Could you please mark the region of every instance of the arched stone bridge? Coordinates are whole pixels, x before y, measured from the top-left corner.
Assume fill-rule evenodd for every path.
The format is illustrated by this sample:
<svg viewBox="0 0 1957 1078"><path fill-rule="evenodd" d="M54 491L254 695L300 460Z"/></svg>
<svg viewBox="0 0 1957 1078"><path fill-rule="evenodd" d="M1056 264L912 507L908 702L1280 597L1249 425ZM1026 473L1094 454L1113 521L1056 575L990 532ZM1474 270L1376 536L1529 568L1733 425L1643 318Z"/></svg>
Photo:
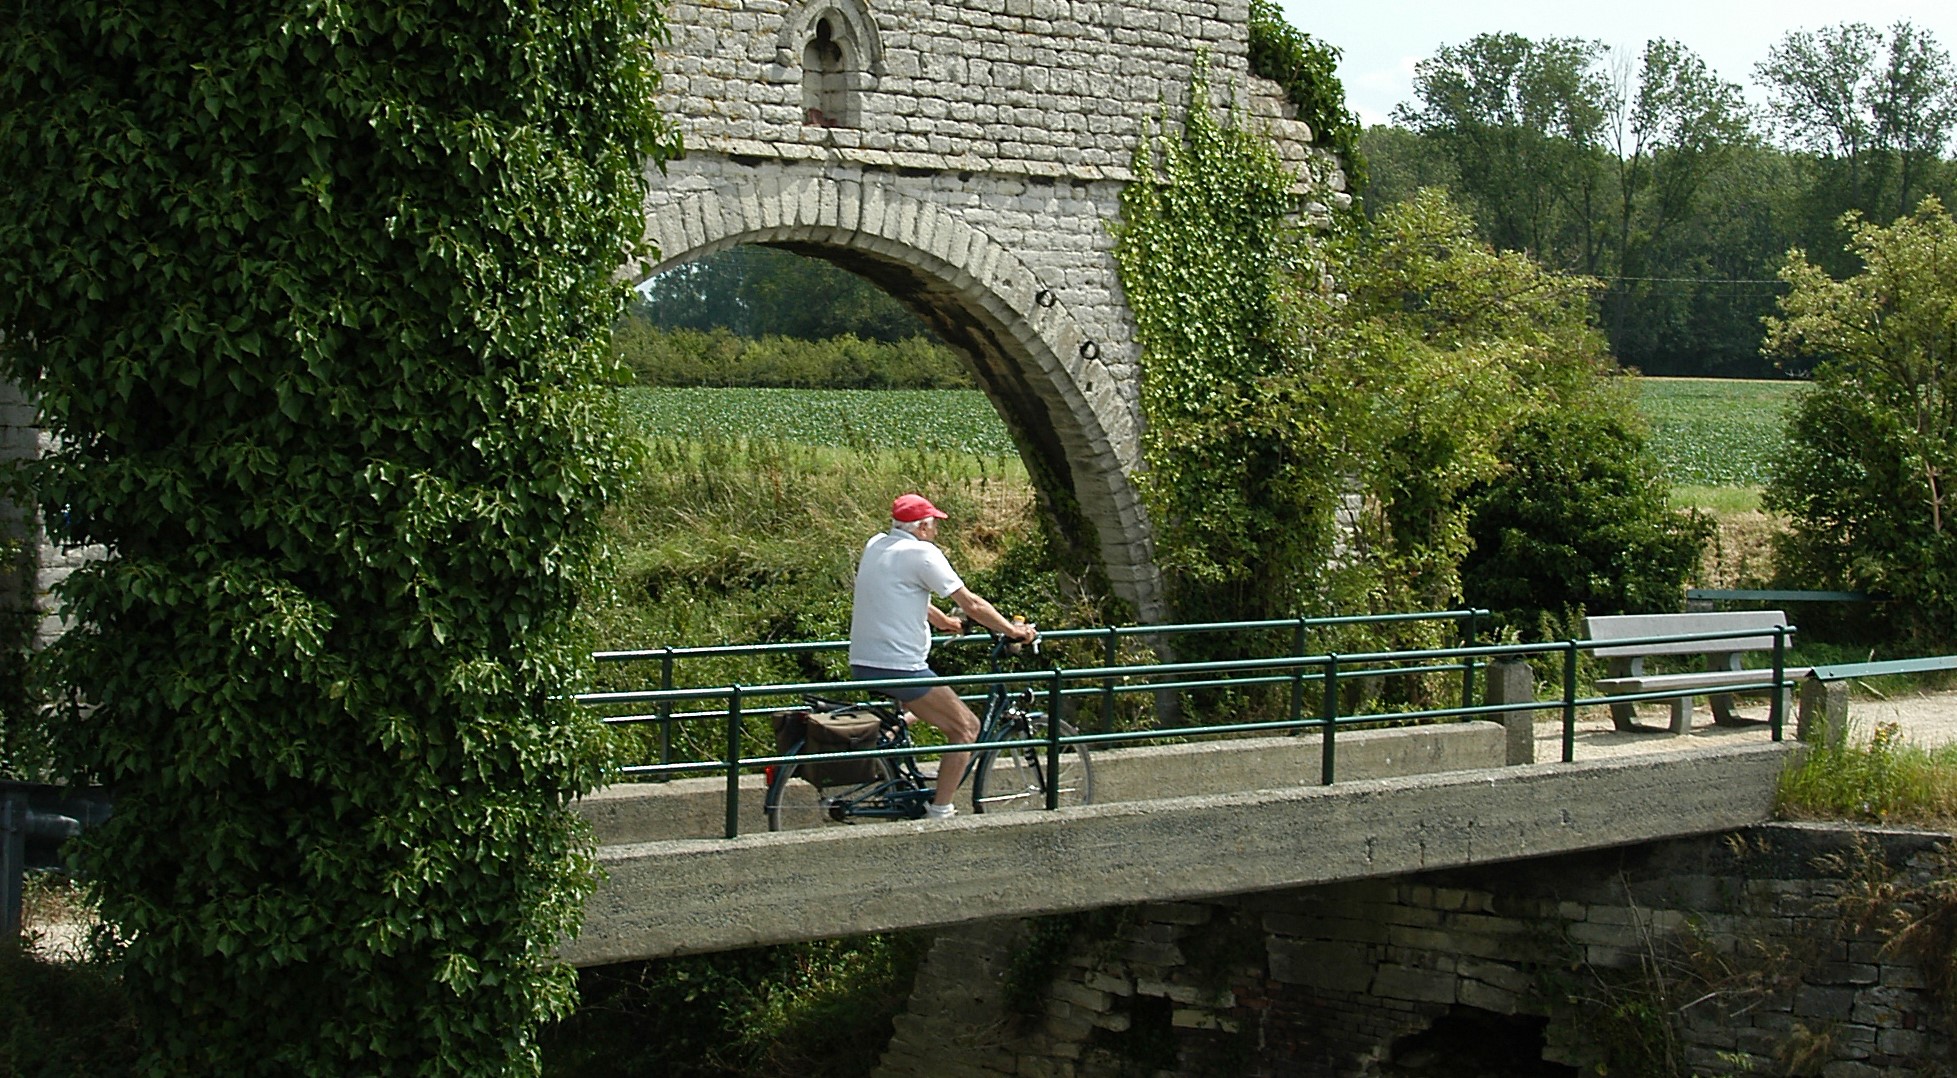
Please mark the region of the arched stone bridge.
<svg viewBox="0 0 1957 1078"><path fill-rule="evenodd" d="M672 5L662 108L681 129L687 153L655 181L646 214L659 260L630 268L638 281L679 263L739 244L766 244L825 259L871 279L911 308L969 360L1019 446L1047 513L1076 551L1104 567L1116 592L1152 621L1162 606L1144 516L1131 480L1141 452L1135 327L1117 281L1109 229L1135 153L1156 120L1180 115L1199 56L1207 55L1211 85L1222 103L1264 123L1300 179L1300 195L1344 199L1337 162L1310 147L1310 129L1291 118L1279 87L1248 72L1248 6L1245 0L703 0Z"/></svg>

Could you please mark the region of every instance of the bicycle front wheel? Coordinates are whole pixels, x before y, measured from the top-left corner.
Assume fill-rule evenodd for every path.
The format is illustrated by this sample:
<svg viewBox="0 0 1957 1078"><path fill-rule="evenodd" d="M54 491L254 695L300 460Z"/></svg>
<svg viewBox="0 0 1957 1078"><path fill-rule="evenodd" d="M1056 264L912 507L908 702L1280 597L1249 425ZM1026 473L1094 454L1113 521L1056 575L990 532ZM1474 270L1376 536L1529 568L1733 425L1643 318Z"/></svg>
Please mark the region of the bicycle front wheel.
<svg viewBox="0 0 1957 1078"><path fill-rule="evenodd" d="M974 775L973 801L975 813L994 813L1045 809L1049 784L1056 788L1059 808L1091 804L1093 799L1092 758L1084 745L1062 745L1057 770L1049 776L1046 747L1040 746L987 751L981 756ZM1001 735L1005 741L1047 737L1048 716L1015 712L1009 716ZM1075 736L1077 730L1063 719L1057 726L1061 737Z"/></svg>
<svg viewBox="0 0 1957 1078"><path fill-rule="evenodd" d="M807 769L793 759L777 767L763 802L770 832L848 824L856 821L856 810L871 803L882 804L891 785L892 773L887 760L876 760L877 778L861 784L820 786L806 778Z"/></svg>

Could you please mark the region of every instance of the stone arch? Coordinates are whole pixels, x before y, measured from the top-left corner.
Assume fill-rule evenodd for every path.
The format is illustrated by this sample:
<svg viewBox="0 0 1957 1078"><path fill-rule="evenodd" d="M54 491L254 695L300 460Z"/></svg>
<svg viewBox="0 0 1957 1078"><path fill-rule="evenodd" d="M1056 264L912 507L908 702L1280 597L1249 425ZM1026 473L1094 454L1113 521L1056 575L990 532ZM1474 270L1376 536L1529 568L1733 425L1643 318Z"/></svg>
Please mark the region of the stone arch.
<svg viewBox="0 0 1957 1078"><path fill-rule="evenodd" d="M637 266L636 281L711 252L743 244L765 244L830 261L869 278L908 306L973 364L978 381L1007 423L1049 518L1067 549L1062 558L1077 573L1105 572L1108 585L1145 620L1160 619L1163 603L1143 509L1130 476L1139 455L1138 425L1095 341L1083 331L1054 282L1047 282L1002 244L938 206L869 181L831 176L761 177L751 183L688 193L653 210L647 236L660 250L659 262Z"/></svg>

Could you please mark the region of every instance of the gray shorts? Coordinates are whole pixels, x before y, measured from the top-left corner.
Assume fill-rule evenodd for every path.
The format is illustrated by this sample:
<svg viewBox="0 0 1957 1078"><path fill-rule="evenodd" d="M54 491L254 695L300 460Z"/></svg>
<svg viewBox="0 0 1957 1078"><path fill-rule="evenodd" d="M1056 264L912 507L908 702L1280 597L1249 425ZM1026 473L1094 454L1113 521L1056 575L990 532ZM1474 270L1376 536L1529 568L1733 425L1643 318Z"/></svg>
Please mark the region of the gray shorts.
<svg viewBox="0 0 1957 1078"><path fill-rule="evenodd" d="M884 680L914 677L934 677L939 676L928 666L919 670L897 670L852 664L849 669L854 680ZM906 686L876 690L901 703L907 703L923 697L936 686Z"/></svg>

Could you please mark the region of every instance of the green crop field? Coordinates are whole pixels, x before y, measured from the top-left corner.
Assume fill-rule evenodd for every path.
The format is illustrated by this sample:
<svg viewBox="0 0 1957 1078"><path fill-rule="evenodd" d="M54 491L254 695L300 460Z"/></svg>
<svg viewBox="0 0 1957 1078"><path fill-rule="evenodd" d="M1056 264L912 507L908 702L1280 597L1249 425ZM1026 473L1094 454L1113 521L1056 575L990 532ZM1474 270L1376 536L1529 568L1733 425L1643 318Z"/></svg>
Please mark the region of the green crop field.
<svg viewBox="0 0 1957 1078"><path fill-rule="evenodd" d="M1641 406L1652 431L1652 445L1674 485L1708 487L1752 487L1766 483L1769 464L1784 442L1785 414L1803 383L1700 379L1647 379L1640 380Z"/></svg>
<svg viewBox="0 0 1957 1078"><path fill-rule="evenodd" d="M624 391L625 411L644 434L692 439L755 437L842 448L917 449L1016 457L1017 451L997 414L983 394L975 390L852 390L653 388L635 387Z"/></svg>
<svg viewBox="0 0 1957 1078"><path fill-rule="evenodd" d="M754 437L841 448L920 449L1008 457L1017 453L1001 421L983 394L975 390L867 391L774 389L633 388L625 391L626 411L643 433L692 439ZM1781 445L1785 413L1801 383L1698 379L1640 379L1641 405L1652 429L1653 445L1673 484L1688 487L1757 487L1766 481L1768 464Z"/></svg>

